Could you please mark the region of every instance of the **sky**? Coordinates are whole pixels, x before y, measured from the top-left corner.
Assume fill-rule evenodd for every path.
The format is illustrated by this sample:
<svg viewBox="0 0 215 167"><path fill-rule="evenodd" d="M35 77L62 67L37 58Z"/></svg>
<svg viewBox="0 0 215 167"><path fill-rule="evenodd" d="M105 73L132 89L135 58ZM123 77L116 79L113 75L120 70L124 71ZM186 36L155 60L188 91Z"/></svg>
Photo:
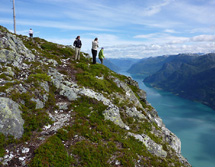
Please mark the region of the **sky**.
<svg viewBox="0 0 215 167"><path fill-rule="evenodd" d="M181 53L204 53L215 52L215 0L29 0L15 0L16 18L16 24L17 34L27 35L30 28L34 30L34 37L39 37L49 41L66 45L72 45L75 38L80 35L82 43L82 51L90 53L92 42L95 37L99 38L99 47L104 47L104 53L107 58L141 58L165 55L171 55ZM12 0L0 0L0 24L13 32L13 19Z"/></svg>

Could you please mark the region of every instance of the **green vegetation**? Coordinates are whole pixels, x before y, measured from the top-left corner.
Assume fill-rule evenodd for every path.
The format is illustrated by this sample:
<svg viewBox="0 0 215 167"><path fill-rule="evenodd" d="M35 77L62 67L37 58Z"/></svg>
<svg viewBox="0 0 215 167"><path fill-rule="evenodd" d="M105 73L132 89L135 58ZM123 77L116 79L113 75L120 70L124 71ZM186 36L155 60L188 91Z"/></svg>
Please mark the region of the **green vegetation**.
<svg viewBox="0 0 215 167"><path fill-rule="evenodd" d="M42 74L36 73L38 74L30 74L27 80L28 84L29 83L34 81L35 82L47 81L51 81L50 75L49 77L47 74Z"/></svg>
<svg viewBox="0 0 215 167"><path fill-rule="evenodd" d="M100 92L106 92L110 94L110 93L114 92L118 92L123 93L122 89L119 88L113 80L113 79L109 77L112 75L110 75L112 71L105 66L98 64L92 65L84 63L80 63L76 65L77 66L75 67L80 69L77 71L81 71L77 74L76 73L76 78L79 84L86 87L93 89L95 89ZM102 79L98 78L101 77Z"/></svg>
<svg viewBox="0 0 215 167"><path fill-rule="evenodd" d="M13 92L11 96L12 100L13 100L19 103L21 107L22 115L23 120L24 118L24 133L22 139L25 141L29 139L33 131L40 131L43 126L47 124L52 124L52 122L49 117L45 109L35 109L37 103L31 100L34 95L30 93L29 92L20 94L21 93ZM24 103L24 104L21 103L25 102Z"/></svg>
<svg viewBox="0 0 215 167"><path fill-rule="evenodd" d="M3 32L9 32L6 28L0 25L0 31Z"/></svg>
<svg viewBox="0 0 215 167"><path fill-rule="evenodd" d="M31 50L35 55L50 59L54 59L55 60L60 64L61 64L61 57L62 59L71 58L75 53L75 51L71 48L70 47L61 45L46 41L46 40L38 38L29 39L28 37L23 36L19 36L23 41L23 42L27 48Z"/></svg>
<svg viewBox="0 0 215 167"><path fill-rule="evenodd" d="M6 92L7 89L17 84L17 82L13 82L15 83L7 83L3 86L0 86L0 92Z"/></svg>
<svg viewBox="0 0 215 167"><path fill-rule="evenodd" d="M56 136L52 136L42 145L35 151L35 156L31 163L30 164L31 167L51 167L49 166L58 167L69 167L72 162L72 158L68 155L66 150L61 140Z"/></svg>
<svg viewBox="0 0 215 167"><path fill-rule="evenodd" d="M121 165L126 166L135 166L135 162L136 164L139 159L139 164L143 166L159 166L164 167L168 166L169 161L173 162L177 166L181 165L175 161L175 157L170 157L166 160L155 156L149 153L146 148L143 144L132 137L127 136L127 131L121 128L110 121L105 121L102 112L108 107L97 101L97 100L85 97L81 97L78 101L72 102L71 106L73 109L73 118L75 122L73 122L72 126L68 126L58 130L57 134L55 135L43 145L38 148L35 152L35 156L31 164L38 165L36 162L44 162L43 165L49 164L56 165L53 159L60 159L61 155L59 150L55 146L51 147L52 145L51 140L55 140L59 142L60 147L63 153L67 159L65 160L65 164L70 163L70 164L66 166L99 166L103 167L114 166L116 161L119 161ZM150 130L150 124L143 124L142 131L148 131L146 129ZM67 143L65 147L61 148L62 143ZM54 156L50 157L50 152L52 152ZM70 158L66 155L71 155L71 158Z"/></svg>
<svg viewBox="0 0 215 167"><path fill-rule="evenodd" d="M3 157L5 152L4 146L6 142L5 141L5 137L1 132L0 135L0 157Z"/></svg>
<svg viewBox="0 0 215 167"><path fill-rule="evenodd" d="M7 74L2 74L1 73L0 78L6 80L11 80L5 75Z"/></svg>
<svg viewBox="0 0 215 167"><path fill-rule="evenodd" d="M17 139L16 141L13 136L7 136L7 138L4 134L0 133L0 157L3 157L5 153L5 147L8 145L13 143L13 144L17 143ZM0 164L1 166L1 162Z"/></svg>

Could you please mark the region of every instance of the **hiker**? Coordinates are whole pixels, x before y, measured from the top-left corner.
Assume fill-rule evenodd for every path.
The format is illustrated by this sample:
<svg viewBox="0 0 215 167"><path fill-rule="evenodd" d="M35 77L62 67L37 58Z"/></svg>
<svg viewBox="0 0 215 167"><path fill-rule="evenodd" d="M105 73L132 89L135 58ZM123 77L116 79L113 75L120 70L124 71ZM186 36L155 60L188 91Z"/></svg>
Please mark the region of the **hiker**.
<svg viewBox="0 0 215 167"><path fill-rule="evenodd" d="M105 59L105 57L103 53L104 48L102 47L99 53L99 58L101 62L102 65L103 63L103 59Z"/></svg>
<svg viewBox="0 0 215 167"><path fill-rule="evenodd" d="M33 38L33 31L30 27L29 33L29 37L32 38Z"/></svg>
<svg viewBox="0 0 215 167"><path fill-rule="evenodd" d="M93 64L96 64L97 48L99 47L98 44L98 38L95 38L93 42L92 40L92 52L93 60Z"/></svg>
<svg viewBox="0 0 215 167"><path fill-rule="evenodd" d="M73 46L75 46L75 60L80 60L80 51L82 44L80 38L80 36L77 36L75 42L74 40Z"/></svg>

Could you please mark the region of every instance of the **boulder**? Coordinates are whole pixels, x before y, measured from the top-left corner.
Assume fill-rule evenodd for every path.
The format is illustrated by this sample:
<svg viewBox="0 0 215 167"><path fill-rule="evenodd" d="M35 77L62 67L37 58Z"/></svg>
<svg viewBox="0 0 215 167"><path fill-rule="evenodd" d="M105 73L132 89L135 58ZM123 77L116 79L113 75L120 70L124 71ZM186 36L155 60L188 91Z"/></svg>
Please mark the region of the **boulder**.
<svg viewBox="0 0 215 167"><path fill-rule="evenodd" d="M167 152L164 150L163 149L162 145L160 145L156 143L148 136L144 134L140 135L141 134L134 134L130 132L128 132L129 137L130 136L132 136L136 139L143 143L146 147L149 152L156 155L156 156L165 158L167 156Z"/></svg>
<svg viewBox="0 0 215 167"><path fill-rule="evenodd" d="M22 113L19 108L19 105L15 102L8 98L2 97L0 97L0 132L7 136L7 135L11 135L15 137L16 138L21 138L23 134L24 130L23 127L24 121L21 116L21 112Z"/></svg>

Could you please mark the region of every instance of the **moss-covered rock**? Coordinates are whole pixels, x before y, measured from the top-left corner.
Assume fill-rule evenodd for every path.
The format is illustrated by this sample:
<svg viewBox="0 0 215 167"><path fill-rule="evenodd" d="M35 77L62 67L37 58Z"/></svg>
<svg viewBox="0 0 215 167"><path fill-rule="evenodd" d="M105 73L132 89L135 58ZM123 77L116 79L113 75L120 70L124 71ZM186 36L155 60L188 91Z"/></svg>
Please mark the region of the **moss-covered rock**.
<svg viewBox="0 0 215 167"><path fill-rule="evenodd" d="M6 135L12 135L16 138L21 138L23 134L24 130L23 126L24 122L24 121L21 116L21 112L22 113L19 108L19 105L10 99L8 98L0 97L0 133L2 133Z"/></svg>

